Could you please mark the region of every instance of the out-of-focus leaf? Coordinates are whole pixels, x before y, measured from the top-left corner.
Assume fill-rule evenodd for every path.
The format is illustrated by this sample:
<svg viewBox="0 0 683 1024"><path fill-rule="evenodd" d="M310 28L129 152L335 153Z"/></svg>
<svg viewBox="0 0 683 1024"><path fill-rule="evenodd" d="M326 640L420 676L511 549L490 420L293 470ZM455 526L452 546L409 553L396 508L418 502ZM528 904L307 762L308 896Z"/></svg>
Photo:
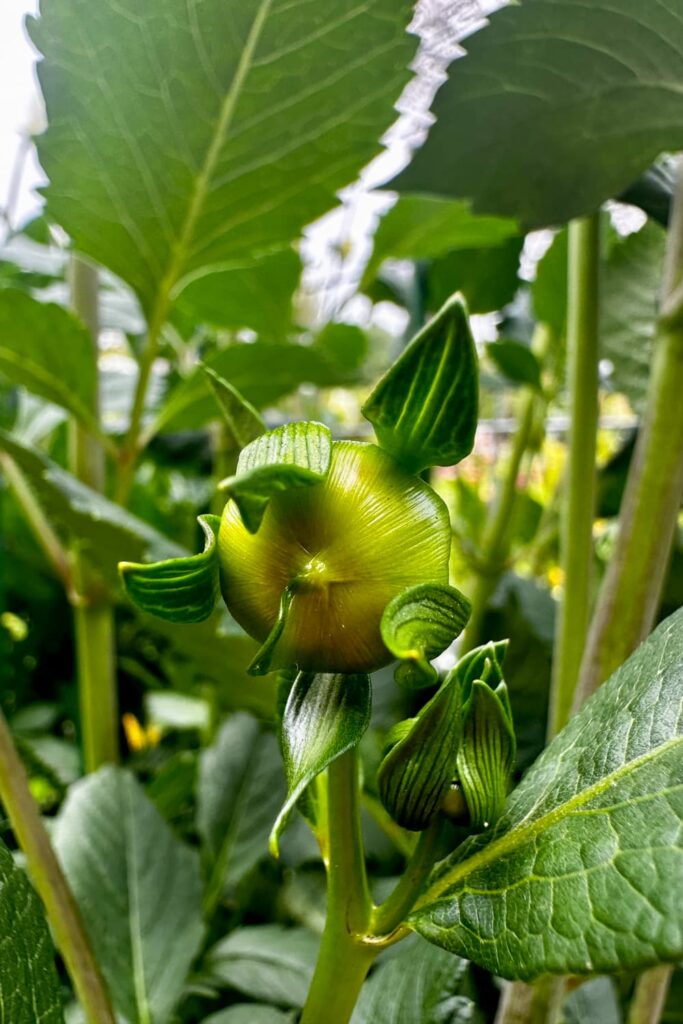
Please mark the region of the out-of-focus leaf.
<svg viewBox="0 0 683 1024"><path fill-rule="evenodd" d="M373 425L380 445L411 471L418 471L430 466L456 464L472 450L478 415L478 361L466 311L461 300L454 296L419 333L380 380L363 406L363 414Z"/></svg>
<svg viewBox="0 0 683 1024"><path fill-rule="evenodd" d="M302 928L285 928L279 925L263 925L237 929L210 949L206 956L205 967L212 980L246 995L285 1007L300 1007L304 1004L312 976L319 942L311 932Z"/></svg>
<svg viewBox="0 0 683 1024"><path fill-rule="evenodd" d="M56 847L117 1011L133 1024L163 1024L169 1020L185 984L188 972L202 942L201 891L198 856L178 841L130 772L109 766L73 785L59 817L55 835Z"/></svg>
<svg viewBox="0 0 683 1024"><path fill-rule="evenodd" d="M352 324L331 322L325 325L316 337L314 343L315 347L329 360L352 378L354 374L362 364L368 352L368 336L362 328Z"/></svg>
<svg viewBox="0 0 683 1024"><path fill-rule="evenodd" d="M210 368L204 367L209 384L223 416L225 431L228 436L228 443L238 451L246 446L267 430L261 417L251 404L244 399L232 385Z"/></svg>
<svg viewBox="0 0 683 1024"><path fill-rule="evenodd" d="M622 1024L623 1018L614 980L607 977L599 977L590 980L581 985L568 995L562 1010L562 1019L565 1024Z"/></svg>
<svg viewBox="0 0 683 1024"><path fill-rule="evenodd" d="M68 311L56 305L43 303L20 291L7 289L0 291L0 369L10 380L25 387L44 398L65 408L87 426L92 426L95 421L94 410L97 387L96 364L92 340L83 325Z"/></svg>
<svg viewBox="0 0 683 1024"><path fill-rule="evenodd" d="M224 723L214 743L201 753L198 779L197 806L197 826L203 841L207 873L206 902L210 907L223 897L231 895L238 884L268 852L268 837L285 792L283 772L276 739L272 734L264 733L256 720L247 714L234 714Z"/></svg>
<svg viewBox="0 0 683 1024"><path fill-rule="evenodd" d="M538 360L530 348L519 342L505 339L487 344L486 349L487 354L493 361L498 369L507 379L516 384L525 384L537 390L541 388L541 368Z"/></svg>
<svg viewBox="0 0 683 1024"><path fill-rule="evenodd" d="M291 1024L292 1020L290 1015L275 1008L264 1004L249 1003L235 1005L210 1016L202 1021L202 1024Z"/></svg>
<svg viewBox="0 0 683 1024"><path fill-rule="evenodd" d="M195 322L205 322L220 328L250 328L266 338L281 340L291 328L292 300L301 272L301 259L291 248L275 253L211 267L208 273L203 267L187 278L178 301L180 314Z"/></svg>
<svg viewBox="0 0 683 1024"><path fill-rule="evenodd" d="M465 249L448 253L433 261L427 271L427 292L429 309L438 309L454 292L459 292L465 296L470 313L483 313L500 309L512 300L519 285L518 274L520 254L523 242L523 236L513 236L498 245L485 248Z"/></svg>
<svg viewBox="0 0 683 1024"><path fill-rule="evenodd" d="M467 38L467 55L455 61L432 106L436 121L425 144L391 186L402 192L429 192L444 196L471 198L476 211L516 217L526 228L555 224L595 211L603 200L620 195L664 150L677 151L683 144L680 53L683 49L683 26L677 6L664 3L644 4L639 0L553 0L525 0L494 13L489 24Z"/></svg>
<svg viewBox="0 0 683 1024"><path fill-rule="evenodd" d="M682 608L663 623L583 707L543 753L508 800L507 809L491 832L469 839L439 867L420 908L408 920L424 937L505 977L528 979L551 973L593 974L642 969L660 962L676 962L683 954L679 909L683 895L681 864L681 725L683 721L683 612Z"/></svg>
<svg viewBox="0 0 683 1024"><path fill-rule="evenodd" d="M54 958L54 951L40 900L32 888L24 872L17 866L5 845L0 840L0 932L4 936L3 951L0 957L0 1024L63 1024L62 999Z"/></svg>
<svg viewBox="0 0 683 1024"><path fill-rule="evenodd" d="M335 196L380 150L380 139L395 117L394 104L408 78L415 41L404 32L413 8L406 0L374 0L370 7L343 0L300 5L254 0L227 6L223 0L193 0L141 7L136 0L93 5L87 0L56 0L43 6L41 19L28 22L32 39L45 58L38 67L50 127L38 141L40 159L50 181L45 190L48 215L72 237L78 249L114 271L135 290L149 319L163 320L173 299L194 275L288 244L309 223L335 204ZM240 286L237 273L230 287Z"/></svg>
<svg viewBox="0 0 683 1024"><path fill-rule="evenodd" d="M635 409L640 412L644 404L652 360L652 352L659 296L661 290L666 234L657 224L650 222L639 231L613 241L606 259L601 277L600 336L601 355L612 363L613 369L609 382L613 389L626 395Z"/></svg>
<svg viewBox="0 0 683 1024"><path fill-rule="evenodd" d="M204 365L219 374L258 409L272 404L304 383L325 387L343 383L344 375L318 348L294 344L275 344L264 342L257 342L250 344L236 344L220 351L206 360ZM174 388L160 410L151 429L154 433L198 429L219 416L203 369L199 366L192 374Z"/></svg>
<svg viewBox="0 0 683 1024"><path fill-rule="evenodd" d="M436 258L457 249L466 250L500 245L512 236L518 234L514 220L491 217L482 217L472 213L467 202L449 200L427 195L407 195L401 197L380 221L375 237L372 255L364 273L361 288L369 285L376 276L382 263L387 259L406 259L415 260Z"/></svg>
<svg viewBox="0 0 683 1024"><path fill-rule="evenodd" d="M567 305L567 277L568 255L567 230L563 229L556 234L549 248L537 264L535 280L531 287L534 314L537 320L548 325L558 337L563 337L566 327Z"/></svg>
<svg viewBox="0 0 683 1024"><path fill-rule="evenodd" d="M423 941L414 936L402 942L395 955L378 966L364 985L350 1024L446 1024L480 1024L484 1019L473 1000L464 990L467 962L442 950L436 951Z"/></svg>
<svg viewBox="0 0 683 1024"><path fill-rule="evenodd" d="M282 718L281 741L288 788L287 798L279 812L270 835L270 851L277 857L279 837L285 827L290 813L310 782L344 752L358 745L370 722L371 706L371 687L368 675L299 673L292 685Z"/></svg>

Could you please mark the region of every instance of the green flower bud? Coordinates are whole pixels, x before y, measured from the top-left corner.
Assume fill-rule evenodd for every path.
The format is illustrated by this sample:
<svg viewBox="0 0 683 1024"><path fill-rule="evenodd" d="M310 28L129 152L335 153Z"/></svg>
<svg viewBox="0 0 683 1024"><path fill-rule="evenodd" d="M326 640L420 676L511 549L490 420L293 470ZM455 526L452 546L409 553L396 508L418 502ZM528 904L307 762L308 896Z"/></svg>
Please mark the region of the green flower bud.
<svg viewBox="0 0 683 1024"><path fill-rule="evenodd" d="M378 777L379 792L383 804L397 823L410 830L418 831L426 829L439 812L456 772L456 762L462 728L462 689L458 675L451 673L433 698L426 704L415 718L400 723L392 729L387 738L387 752L379 768Z"/></svg>
<svg viewBox="0 0 683 1024"><path fill-rule="evenodd" d="M506 682L500 682L494 690L485 682L476 679L471 685L471 691L464 708L464 724L461 744L457 757L457 776L469 813L471 825L477 829L487 828L497 820L503 810L515 757L516 742Z"/></svg>
<svg viewBox="0 0 683 1024"><path fill-rule="evenodd" d="M372 444L338 441L333 443L329 470L323 481L272 493L256 533L249 532L234 501L228 503L223 514L218 539L221 592L232 615L249 634L263 643L269 638L267 664L257 670L297 665L301 670L332 673L368 673L390 662L392 656L381 639L380 622L386 605L407 587L426 582L447 583L451 531L446 506L428 485L400 467L392 457Z"/></svg>

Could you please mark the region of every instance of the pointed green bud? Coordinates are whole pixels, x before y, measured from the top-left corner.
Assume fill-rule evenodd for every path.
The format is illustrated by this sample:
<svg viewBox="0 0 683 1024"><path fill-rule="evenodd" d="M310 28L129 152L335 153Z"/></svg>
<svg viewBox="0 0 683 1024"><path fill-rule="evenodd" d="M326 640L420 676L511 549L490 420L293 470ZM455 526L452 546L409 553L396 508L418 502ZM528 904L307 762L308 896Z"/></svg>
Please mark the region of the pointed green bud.
<svg viewBox="0 0 683 1024"><path fill-rule="evenodd" d="M470 693L464 708L464 723L461 743L457 757L457 777L468 808L471 825L477 829L485 829L495 822L503 810L515 757L516 743L507 686L502 680L494 690L486 682L476 679L472 682Z"/></svg>
<svg viewBox="0 0 683 1024"><path fill-rule="evenodd" d="M411 342L400 357L380 380L363 407L363 415L372 423L379 443L411 472L418 472L430 466L453 466L472 451L478 415L478 360L466 310L461 297L451 297L436 315Z"/></svg>
<svg viewBox="0 0 683 1024"><path fill-rule="evenodd" d="M416 831L424 830L437 815L456 773L456 766L462 726L462 688L458 676L451 672L436 694L425 706L414 719L400 723L389 733L387 745L391 747L383 759L378 772L379 791L382 802L395 821L405 828Z"/></svg>

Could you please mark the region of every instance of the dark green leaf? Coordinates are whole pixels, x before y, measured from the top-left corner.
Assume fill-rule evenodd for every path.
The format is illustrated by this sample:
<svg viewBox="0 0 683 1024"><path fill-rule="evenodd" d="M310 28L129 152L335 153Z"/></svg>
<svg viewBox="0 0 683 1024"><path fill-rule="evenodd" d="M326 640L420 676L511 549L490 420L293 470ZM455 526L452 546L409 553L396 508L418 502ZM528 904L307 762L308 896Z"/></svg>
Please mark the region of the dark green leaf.
<svg viewBox="0 0 683 1024"><path fill-rule="evenodd" d="M626 395L634 408L641 412L645 401L651 365L659 297L661 290L666 234L659 226L651 222L639 231L612 243L601 276L600 331L601 355L612 362L613 371L609 379L612 388Z"/></svg>
<svg viewBox="0 0 683 1024"><path fill-rule="evenodd" d="M541 386L541 368L538 360L530 348L520 342L503 340L487 344L486 349L487 355L492 359L499 371L513 383L528 385L535 389L540 390Z"/></svg>
<svg viewBox="0 0 683 1024"><path fill-rule="evenodd" d="M248 401L259 409L272 404L304 383L325 387L345 382L345 375L318 349L297 344L282 344L256 342L251 344L235 344L221 350L206 360L204 366L213 370L226 380ZM160 410L149 432L153 433L200 429L216 415L206 374L200 366L191 375L175 387Z"/></svg>
<svg viewBox="0 0 683 1024"><path fill-rule="evenodd" d="M329 429L321 424L308 422L287 424L267 432L247 446L240 454L236 474L219 485L237 505L246 528L252 533L257 533L269 501L278 492L302 486L311 486L323 481L329 469L332 441Z"/></svg>
<svg viewBox="0 0 683 1024"><path fill-rule="evenodd" d="M54 304L41 303L20 291L7 289L0 291L0 369L12 382L23 385L36 394L65 408L87 426L91 427L95 421L94 410L97 391L96 363L92 340L82 324L66 310Z"/></svg>
<svg viewBox="0 0 683 1024"><path fill-rule="evenodd" d="M380 627L384 644L394 656L403 662L396 670L396 681L409 687L431 686L437 681L438 673L428 662L443 652L463 630L470 616L471 605L468 599L456 589L448 585L427 583L411 587L401 593L388 604L383 614Z"/></svg>
<svg viewBox="0 0 683 1024"><path fill-rule="evenodd" d="M468 38L466 57L456 60L432 107L437 120L423 148L391 187L403 192L432 192L457 198L469 197L477 211L516 217L527 227L559 223L595 211L603 200L619 195L665 150L677 151L683 144L680 54L683 50L683 23L676 3L645 3L639 0L526 0L493 14L490 24Z"/></svg>
<svg viewBox="0 0 683 1024"><path fill-rule="evenodd" d="M426 938L505 977L529 979L545 973L601 973L642 969L656 962L681 959L683 948L679 909L682 901L680 861L681 823L681 711L683 688L683 609L662 623L655 632L588 702L544 752L509 799L506 811L492 831L469 840L442 865L410 924Z"/></svg>
<svg viewBox="0 0 683 1024"><path fill-rule="evenodd" d="M232 385L208 366L205 369L209 384L223 416L229 444L239 451L265 431L265 425L260 415L249 402L245 400Z"/></svg>
<svg viewBox="0 0 683 1024"><path fill-rule="evenodd" d="M426 828L438 813L445 795L456 774L456 760L462 732L462 685L457 672L451 672L435 695L421 710L415 719L401 723L387 736L387 745L391 747L381 763L378 774L378 784L382 802L395 821L405 828L417 831ZM398 740L391 746L394 737Z"/></svg>
<svg viewBox="0 0 683 1024"><path fill-rule="evenodd" d="M282 766L276 739L272 734L264 733L255 718L245 714L234 714L224 723L214 743L200 754L197 798L197 827L202 838L207 871L206 904L209 910L221 899L233 896L237 885L267 853L268 836L275 816L284 797L284 786Z"/></svg>
<svg viewBox="0 0 683 1024"><path fill-rule="evenodd" d="M437 951L416 937L412 937L402 943L395 955L377 967L363 987L350 1024L480 1024L484 1019L471 998L466 993L466 962L444 951Z"/></svg>
<svg viewBox="0 0 683 1024"><path fill-rule="evenodd" d="M50 184L45 189L48 213L73 238L78 249L113 270L136 291L147 315L163 316L169 303L195 275L290 243L304 227L334 205L336 194L380 151L380 137L395 119L394 104L410 75L408 68L416 42L404 32L413 6L405 0L376 0L367 7L348 0L299 5L258 0L226 5L224 0L168 0L163 9L131 0L93 5L87 0L52 0L30 24L31 37L45 58L38 68L50 126L37 145Z"/></svg>
<svg viewBox="0 0 683 1024"><path fill-rule="evenodd" d="M531 287L534 313L537 320L548 325L560 339L564 336L566 325L567 305L568 238L566 228L556 234L549 248L537 264L535 280Z"/></svg>
<svg viewBox="0 0 683 1024"><path fill-rule="evenodd" d="M517 233L516 223L512 220L478 216L471 213L467 202L456 202L426 195L403 195L381 220L375 235L373 253L364 274L361 287L365 288L376 276L382 263L387 259L406 259L415 260L436 258L457 249L466 250L498 246Z"/></svg>
<svg viewBox="0 0 683 1024"><path fill-rule="evenodd" d="M220 328L250 328L260 335L277 341L283 339L291 328L292 301L301 273L301 259L291 248L244 260L231 261L224 265L212 266L208 274L203 268L186 279L178 303L178 312L193 323L204 322Z"/></svg>
<svg viewBox="0 0 683 1024"><path fill-rule="evenodd" d="M63 1024L62 1001L59 981L55 967L53 946L40 901L31 886L25 874L15 863L11 854L0 840L0 933L4 938L2 954L0 958L0 1024Z"/></svg>
<svg viewBox="0 0 683 1024"><path fill-rule="evenodd" d="M409 469L416 471L435 465L454 465L472 450L478 415L478 362L466 311L461 299L452 298L414 339L377 385L363 407L363 415L373 424L379 443Z"/></svg>
<svg viewBox="0 0 683 1024"><path fill-rule="evenodd" d="M199 864L196 854L177 840L130 772L109 766L73 785L57 823L55 841L58 853L76 899L97 958L105 976L116 1010L132 1024L163 1024L169 1020L184 987L191 964L201 945L203 934Z"/></svg>
<svg viewBox="0 0 683 1024"><path fill-rule="evenodd" d="M277 857L279 838L297 801L311 781L344 752L358 745L370 722L371 706L370 678L366 675L354 675L299 673L290 691L282 719L281 739L288 790L287 798L278 815L270 836L270 852Z"/></svg>
<svg viewBox="0 0 683 1024"><path fill-rule="evenodd" d="M464 295L470 313L483 313L501 309L513 299L519 285L518 275L520 254L523 242L523 236L513 236L495 247L464 249L450 252L433 261L427 271L427 284L428 304L430 309L438 309L453 293L458 292Z"/></svg>
<svg viewBox="0 0 683 1024"><path fill-rule="evenodd" d="M206 958L206 969L217 982L253 998L288 1007L300 1007L304 1004L312 976L319 942L312 933L302 928L284 928L278 924L240 928L212 947Z"/></svg>
<svg viewBox="0 0 683 1024"><path fill-rule="evenodd" d="M475 830L487 828L500 817L506 798L515 755L515 736L505 682L500 682L494 691L486 682L474 679L464 710L464 722L461 742L457 758L458 781L467 806L471 823Z"/></svg>
<svg viewBox="0 0 683 1024"><path fill-rule="evenodd" d="M131 601L143 611L158 616L171 622L192 623L205 621L213 613L219 592L217 551L216 544L221 517L210 515L197 517L205 536L205 548L200 554L144 564L128 562L120 562L119 567L123 587Z"/></svg>

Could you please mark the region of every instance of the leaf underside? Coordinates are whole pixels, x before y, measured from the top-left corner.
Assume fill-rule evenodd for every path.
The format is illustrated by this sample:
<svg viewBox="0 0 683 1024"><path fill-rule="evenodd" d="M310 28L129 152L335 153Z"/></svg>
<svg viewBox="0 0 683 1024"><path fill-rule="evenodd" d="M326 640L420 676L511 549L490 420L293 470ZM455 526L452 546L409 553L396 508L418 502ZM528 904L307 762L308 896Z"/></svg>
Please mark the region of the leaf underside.
<svg viewBox="0 0 683 1024"><path fill-rule="evenodd" d="M391 186L402 192L426 192L472 199L475 210L518 218L527 228L559 223L595 211L603 200L620 195L663 152L683 148L683 18L679 0L590 0L526 0L521 4L511 4L491 16L490 23L467 39L465 56L455 61L432 106L436 119L425 144Z"/></svg>
<svg viewBox="0 0 683 1024"><path fill-rule="evenodd" d="M601 973L641 969L660 961L678 960L683 954L683 929L679 912L683 901L682 829L683 785L681 724L683 696L683 609L667 619L597 693L544 752L509 799L504 815L489 833L469 840L438 869L421 907L410 918L411 926L431 941L480 964L502 977L530 979L545 973Z"/></svg>

